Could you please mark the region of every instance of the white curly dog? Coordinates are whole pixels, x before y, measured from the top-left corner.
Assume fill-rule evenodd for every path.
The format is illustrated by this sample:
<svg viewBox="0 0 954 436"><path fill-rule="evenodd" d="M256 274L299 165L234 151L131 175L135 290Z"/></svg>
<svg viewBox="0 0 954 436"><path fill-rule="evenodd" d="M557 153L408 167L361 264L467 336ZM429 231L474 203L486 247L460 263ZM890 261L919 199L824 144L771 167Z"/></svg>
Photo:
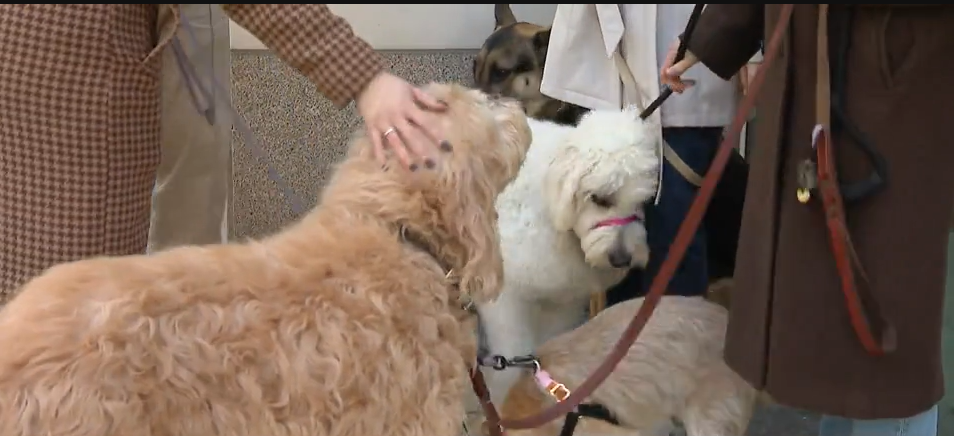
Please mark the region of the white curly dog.
<svg viewBox="0 0 954 436"><path fill-rule="evenodd" d="M499 231L505 267L504 289L498 300L478 307L484 335L484 354L510 357L529 354L547 339L574 328L584 321L589 297L622 280L630 267L645 265L649 256L642 213L643 205L656 194L659 166L658 127L640 120L636 110L590 112L576 127L564 126L544 121L530 120L533 137L532 144L518 176L497 199ZM517 369L485 372L493 401L501 401L518 375Z"/></svg>

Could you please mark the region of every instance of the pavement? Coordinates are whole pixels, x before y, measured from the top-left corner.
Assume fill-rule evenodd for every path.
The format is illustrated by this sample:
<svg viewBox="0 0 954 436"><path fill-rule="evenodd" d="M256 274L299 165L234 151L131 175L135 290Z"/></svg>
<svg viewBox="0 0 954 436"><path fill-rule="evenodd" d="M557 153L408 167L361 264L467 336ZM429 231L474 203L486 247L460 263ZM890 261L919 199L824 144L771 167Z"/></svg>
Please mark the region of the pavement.
<svg viewBox="0 0 954 436"><path fill-rule="evenodd" d="M954 237L950 237L948 244L948 263L947 267L948 275L946 294L943 344L944 364L946 375L946 395L939 405L940 418L938 435L954 435Z"/></svg>
<svg viewBox="0 0 954 436"><path fill-rule="evenodd" d="M746 436L817 436L819 417L818 415L779 406L767 406L757 412L749 426Z"/></svg>

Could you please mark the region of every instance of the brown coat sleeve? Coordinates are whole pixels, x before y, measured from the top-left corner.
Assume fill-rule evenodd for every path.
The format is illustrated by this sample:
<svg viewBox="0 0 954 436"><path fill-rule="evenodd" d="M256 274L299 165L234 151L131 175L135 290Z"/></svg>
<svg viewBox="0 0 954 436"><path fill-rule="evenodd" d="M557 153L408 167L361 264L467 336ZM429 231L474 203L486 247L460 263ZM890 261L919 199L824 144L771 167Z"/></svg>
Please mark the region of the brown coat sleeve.
<svg viewBox="0 0 954 436"><path fill-rule="evenodd" d="M759 49L764 33L764 4L708 4L702 13L688 44L691 52L714 73L727 81L738 72Z"/></svg>
<svg viewBox="0 0 954 436"><path fill-rule="evenodd" d="M384 70L384 61L369 44L354 34L351 27L344 19L333 14L325 4L222 4L223 8L230 18L257 37L268 47L276 52L281 59L301 72L315 84L319 91L339 107L343 107L353 100L375 75Z"/></svg>

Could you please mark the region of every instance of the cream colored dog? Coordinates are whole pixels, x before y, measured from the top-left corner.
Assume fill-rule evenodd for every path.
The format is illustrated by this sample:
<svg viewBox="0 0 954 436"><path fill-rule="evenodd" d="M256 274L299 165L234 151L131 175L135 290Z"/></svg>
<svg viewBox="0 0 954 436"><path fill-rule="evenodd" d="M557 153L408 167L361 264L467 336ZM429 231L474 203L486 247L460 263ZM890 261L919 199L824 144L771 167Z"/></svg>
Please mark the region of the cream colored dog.
<svg viewBox="0 0 954 436"><path fill-rule="evenodd" d="M757 392L726 365L722 357L727 317L725 308L698 298L670 296L664 297L637 341L615 370L586 401L604 406L619 422L618 426L596 418L581 417L573 436L633 436L658 434L659 429L666 429L674 418L682 422L688 436L740 436L745 433L757 399ZM552 339L537 349L542 367L555 380L566 385L571 391L588 377L604 360L642 303L642 298L613 305L579 328ZM515 418L533 415L552 405L554 400L538 385L530 372L526 371L511 389L501 408L501 416ZM558 419L542 427L525 430L508 430L508 436L560 436L564 420Z"/></svg>
<svg viewBox="0 0 954 436"><path fill-rule="evenodd" d="M149 256L94 259L58 266L26 285L0 314L0 430L2 436L371 436L453 436L459 429L468 364L475 358L473 327L458 298L488 301L499 293L503 268L496 230L495 197L517 174L531 139L524 114L517 104L490 100L484 94L456 86L432 85L428 91L449 104L448 112L440 116L454 151L444 153L437 169L412 172L394 167L382 171L366 138L357 139L324 193L321 204L294 226L261 242L175 249ZM447 270L460 279L458 287L448 283Z"/></svg>
<svg viewBox="0 0 954 436"><path fill-rule="evenodd" d="M512 357L530 353L549 338L572 329L584 321L590 297L619 282L631 267L646 265L649 254L642 212L644 205L655 195L659 168L657 128L639 119L637 109L597 110L584 117L576 128L530 119L533 142L518 176L498 198L499 229L505 266L505 281L500 299L479 307L488 354ZM514 369L502 371L485 372L492 397L500 402L517 377Z"/></svg>

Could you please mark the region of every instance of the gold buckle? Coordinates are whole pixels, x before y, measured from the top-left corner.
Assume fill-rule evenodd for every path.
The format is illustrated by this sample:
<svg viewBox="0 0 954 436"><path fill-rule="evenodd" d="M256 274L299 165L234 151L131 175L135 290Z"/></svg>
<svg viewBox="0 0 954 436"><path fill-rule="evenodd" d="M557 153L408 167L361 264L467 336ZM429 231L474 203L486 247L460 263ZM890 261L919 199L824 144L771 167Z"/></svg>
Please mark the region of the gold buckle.
<svg viewBox="0 0 954 436"><path fill-rule="evenodd" d="M565 401L569 397L570 393L569 389L563 384L553 381L548 384L547 389L548 393L560 402Z"/></svg>

